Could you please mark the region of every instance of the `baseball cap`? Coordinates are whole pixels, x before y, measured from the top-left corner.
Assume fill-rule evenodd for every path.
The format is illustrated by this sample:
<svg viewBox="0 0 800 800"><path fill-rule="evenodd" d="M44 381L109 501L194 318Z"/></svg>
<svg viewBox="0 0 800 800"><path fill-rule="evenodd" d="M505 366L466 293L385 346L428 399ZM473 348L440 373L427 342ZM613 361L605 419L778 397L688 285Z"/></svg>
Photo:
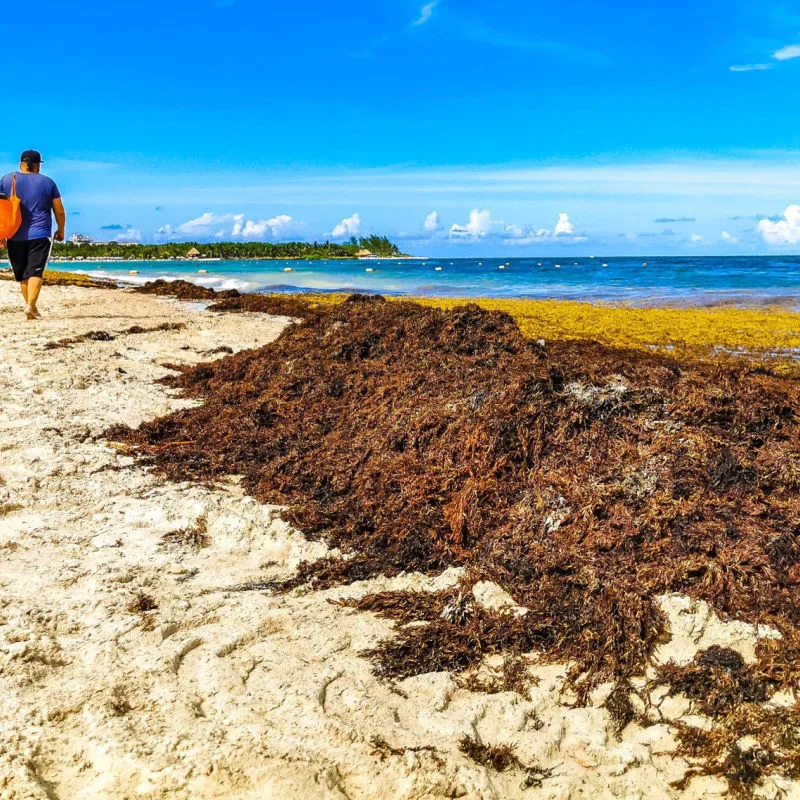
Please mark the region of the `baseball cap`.
<svg viewBox="0 0 800 800"><path fill-rule="evenodd" d="M21 154L20 159L20 163L24 162L38 164L42 163L42 159L41 155L38 151L32 150L26 150Z"/></svg>

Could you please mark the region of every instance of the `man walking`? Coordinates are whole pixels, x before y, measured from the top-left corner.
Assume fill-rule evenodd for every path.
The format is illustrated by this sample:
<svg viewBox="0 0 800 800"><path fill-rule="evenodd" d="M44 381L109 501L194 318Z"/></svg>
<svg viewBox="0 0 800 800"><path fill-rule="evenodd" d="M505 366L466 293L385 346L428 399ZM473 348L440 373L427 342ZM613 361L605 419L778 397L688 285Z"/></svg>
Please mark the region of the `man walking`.
<svg viewBox="0 0 800 800"><path fill-rule="evenodd" d="M53 241L64 242L66 217L59 189L52 179L40 173L42 159L40 153L34 150L27 150L20 156L20 172L7 174L0 181L0 191L7 196L11 194L13 182L21 204L22 223L19 229L7 242L8 256L16 279L20 284L22 293L26 303L25 313L28 320L40 318L37 306L44 271L50 257ZM57 229L52 235L52 215L56 217Z"/></svg>

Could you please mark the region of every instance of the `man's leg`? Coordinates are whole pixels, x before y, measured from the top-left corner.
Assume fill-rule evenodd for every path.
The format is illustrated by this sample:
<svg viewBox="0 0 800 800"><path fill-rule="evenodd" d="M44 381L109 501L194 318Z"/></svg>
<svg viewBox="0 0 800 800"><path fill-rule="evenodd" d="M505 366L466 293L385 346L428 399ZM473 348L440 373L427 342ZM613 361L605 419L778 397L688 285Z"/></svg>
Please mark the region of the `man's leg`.
<svg viewBox="0 0 800 800"><path fill-rule="evenodd" d="M9 240L6 244L8 253L9 261L12 267L15 279L19 282L21 291L27 307L28 301L28 280L26 274L28 263L28 242L16 242Z"/></svg>
<svg viewBox="0 0 800 800"><path fill-rule="evenodd" d="M27 288L25 294L27 303L26 314L29 320L40 317L37 304L42 284L43 274L49 260L52 246L52 242L49 238L35 239L28 242L28 254L26 271L23 277L27 283Z"/></svg>
<svg viewBox="0 0 800 800"><path fill-rule="evenodd" d="M36 319L36 311L32 307L29 298L31 287L30 282L34 279L28 278L20 282L20 287L26 304L25 307L25 314L28 321L32 321Z"/></svg>
<svg viewBox="0 0 800 800"><path fill-rule="evenodd" d="M28 306L37 314L37 302L40 292L42 284L42 278L38 277L31 277L26 281L27 285L27 290L25 294Z"/></svg>

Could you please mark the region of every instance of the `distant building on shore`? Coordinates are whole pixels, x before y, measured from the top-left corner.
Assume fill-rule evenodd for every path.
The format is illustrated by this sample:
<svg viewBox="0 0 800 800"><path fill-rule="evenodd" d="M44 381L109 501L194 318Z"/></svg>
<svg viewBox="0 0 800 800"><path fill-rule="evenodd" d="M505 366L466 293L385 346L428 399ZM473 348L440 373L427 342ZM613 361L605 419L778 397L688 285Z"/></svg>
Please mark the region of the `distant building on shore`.
<svg viewBox="0 0 800 800"><path fill-rule="evenodd" d="M356 255L357 259L377 259L377 256L370 251L366 249L360 249Z"/></svg>
<svg viewBox="0 0 800 800"><path fill-rule="evenodd" d="M196 259L202 257L200 252L197 248L193 247L187 252L187 259Z"/></svg>
<svg viewBox="0 0 800 800"><path fill-rule="evenodd" d="M92 244L94 239L90 236L82 234L73 234L70 238L70 242L75 245Z"/></svg>

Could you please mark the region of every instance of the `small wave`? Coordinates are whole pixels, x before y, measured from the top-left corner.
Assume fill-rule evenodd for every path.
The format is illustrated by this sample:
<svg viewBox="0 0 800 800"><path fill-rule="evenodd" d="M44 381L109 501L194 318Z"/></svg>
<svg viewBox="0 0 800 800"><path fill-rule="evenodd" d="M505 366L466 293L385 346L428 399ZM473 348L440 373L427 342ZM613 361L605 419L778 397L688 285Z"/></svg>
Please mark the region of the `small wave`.
<svg viewBox="0 0 800 800"><path fill-rule="evenodd" d="M139 274L133 275L128 271L100 269L75 269L70 271L96 278L113 279L124 285L138 286L156 280L172 281L177 280L184 280L202 286L219 290L231 290L235 289L241 292L249 292L259 289L263 284L231 277L207 275L203 276L191 275L179 272L170 272Z"/></svg>
<svg viewBox="0 0 800 800"><path fill-rule="evenodd" d="M93 278L112 279L120 283L132 285L141 285L149 281L153 281L158 279L169 280L176 280L178 276L165 273L163 274L132 275L128 272L123 273L119 271L113 270L95 269L85 270L71 269L70 272L86 275Z"/></svg>
<svg viewBox="0 0 800 800"><path fill-rule="evenodd" d="M183 279L199 285L220 290L237 290L241 292L249 292L260 288L261 284L251 281L247 281L235 278L229 278L218 276L204 276L200 278L181 276Z"/></svg>

